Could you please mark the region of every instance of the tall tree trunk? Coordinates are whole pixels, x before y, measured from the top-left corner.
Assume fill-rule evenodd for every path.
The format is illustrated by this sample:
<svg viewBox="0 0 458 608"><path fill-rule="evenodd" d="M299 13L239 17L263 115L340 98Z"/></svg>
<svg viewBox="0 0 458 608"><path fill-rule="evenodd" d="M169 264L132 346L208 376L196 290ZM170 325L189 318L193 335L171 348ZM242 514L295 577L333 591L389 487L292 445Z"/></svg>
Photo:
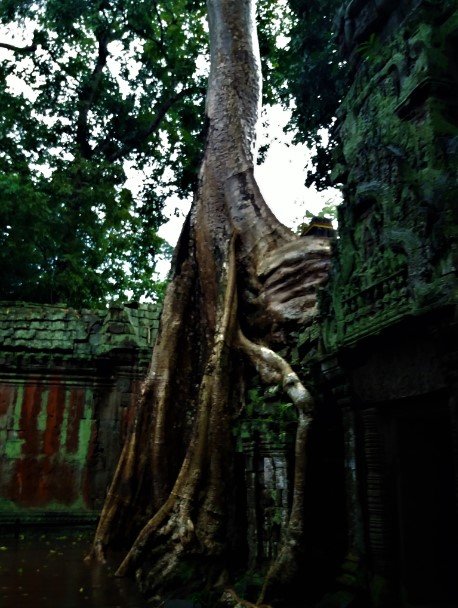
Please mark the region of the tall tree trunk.
<svg viewBox="0 0 458 608"><path fill-rule="evenodd" d="M119 576L135 572L139 584L148 594L163 596L189 579L195 586L226 584L228 566L234 559L234 484L232 424L243 400L245 368L255 366L265 383L282 383L299 413L296 467L296 483L288 538L279 554L279 562L271 568L262 595L268 595L271 580L280 579L300 537L306 436L312 415L312 399L286 361L272 351L281 344L287 324L308 322L313 317L315 302L314 287L324 279L329 249L326 239L300 239L276 219L264 201L253 177L253 158L261 91L260 66L256 36L254 0L207 0L212 62L207 95L208 137L199 176L199 189L180 237L173 260L173 275L167 290L158 337L132 429L123 450L96 532L92 555L102 560L107 547L126 543L131 546L118 570ZM230 591L225 600L236 596Z"/></svg>

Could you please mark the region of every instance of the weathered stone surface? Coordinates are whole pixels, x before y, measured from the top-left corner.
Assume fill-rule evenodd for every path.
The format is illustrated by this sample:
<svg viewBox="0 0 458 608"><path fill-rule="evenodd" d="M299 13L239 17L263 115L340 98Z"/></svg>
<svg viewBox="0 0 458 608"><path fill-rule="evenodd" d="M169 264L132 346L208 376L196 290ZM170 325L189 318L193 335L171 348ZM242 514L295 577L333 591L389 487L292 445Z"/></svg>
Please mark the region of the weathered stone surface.
<svg viewBox="0 0 458 608"><path fill-rule="evenodd" d="M325 348L330 350L356 341L410 315L417 315L454 301L456 288L458 191L458 156L444 153L445 148L451 149L458 132L458 123L456 70L451 49L457 38L458 18L450 2L442 3L435 13L428 2L412 2L410 17L393 31L387 16L371 23L377 36L382 40L376 52L364 61L362 57L351 88L340 109L338 130L343 146L338 173L345 175L344 202L339 211L339 239L336 243L329 287L322 303ZM351 3L352 20L357 24L366 18L367 2ZM355 33L343 49L351 55L360 40ZM438 11L442 12L440 25L436 25Z"/></svg>
<svg viewBox="0 0 458 608"><path fill-rule="evenodd" d="M394 4L387 1L352 0L340 14L340 40L343 58L352 64L353 83L339 110L337 127L343 150L334 169L335 180L344 184L344 201L339 211L339 239L335 242L328 286L323 291L319 306L322 321L319 353L320 391L342 410L345 481L347 500L347 553L337 587L359 604L376 608L406 605L457 605L458 535L457 509L458 467L458 349L457 296L458 238L458 162L456 141L458 136L458 72L457 68L458 14L456 1L414 0ZM336 605L338 592L319 607Z"/></svg>
<svg viewBox="0 0 458 608"><path fill-rule="evenodd" d="M92 311L76 311L65 307L3 302L0 309L0 519L13 521L17 517L37 522L57 518L85 519L82 513L96 513L101 506L130 420L142 380L148 366L160 311L153 305L115 305L106 310Z"/></svg>

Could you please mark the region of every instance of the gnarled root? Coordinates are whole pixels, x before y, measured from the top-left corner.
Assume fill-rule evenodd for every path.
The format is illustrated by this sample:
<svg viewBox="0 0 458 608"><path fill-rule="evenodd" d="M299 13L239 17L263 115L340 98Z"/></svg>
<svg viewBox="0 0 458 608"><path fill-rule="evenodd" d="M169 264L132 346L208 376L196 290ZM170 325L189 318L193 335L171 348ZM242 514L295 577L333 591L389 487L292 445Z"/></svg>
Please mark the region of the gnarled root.
<svg viewBox="0 0 458 608"><path fill-rule="evenodd" d="M223 593L221 597L218 602L218 608L271 608L271 606L266 604L254 604L248 601L241 599L232 588L227 588Z"/></svg>
<svg viewBox="0 0 458 608"><path fill-rule="evenodd" d="M208 571L215 566L222 549L215 540L222 536L219 530L225 519L220 515L222 497L221 482L224 478L225 450L230 448L230 418L227 414L231 380L228 362L229 354L232 350L237 325L236 270L234 239L228 245L225 288L217 309L212 340L213 344L200 380L196 398L198 405L187 449L173 487L160 507L153 516L145 521L130 549L116 572L117 576L125 576L134 573L141 588L159 593L170 591L175 584L175 591L192 570L197 572L196 578L205 579L200 561ZM155 411L153 431L154 439L158 435L157 426L163 427L162 417ZM92 550L93 556L103 560L103 549L96 540ZM164 409L167 401L153 394L155 410ZM150 377L154 376L155 368L160 362L154 356ZM114 485L118 495L117 481L124 479L119 472ZM105 512L109 525L113 525L113 517L107 517L112 512ZM119 499L114 504L119 510ZM131 476L135 478L135 471L131 470ZM125 449L123 456L127 458Z"/></svg>
<svg viewBox="0 0 458 608"><path fill-rule="evenodd" d="M291 511L287 528L282 539L277 556L271 565L266 575L261 593L257 601L258 606L263 605L264 599L269 595L271 590L287 584L294 575L298 552L302 541L303 529L304 489L305 481L306 449L308 432L313 419L314 401L312 396L302 383L287 361L267 347L253 343L239 330L238 335L238 345L248 357L257 370L263 382L270 384L282 384L284 390L290 398L296 408L298 416L298 424L296 433L295 452L294 489Z"/></svg>

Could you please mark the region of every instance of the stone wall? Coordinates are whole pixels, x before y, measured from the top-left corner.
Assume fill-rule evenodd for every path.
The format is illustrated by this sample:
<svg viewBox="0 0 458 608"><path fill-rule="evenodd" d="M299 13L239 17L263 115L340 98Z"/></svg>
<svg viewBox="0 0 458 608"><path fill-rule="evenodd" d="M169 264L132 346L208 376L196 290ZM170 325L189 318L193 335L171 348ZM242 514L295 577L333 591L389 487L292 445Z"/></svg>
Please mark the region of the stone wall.
<svg viewBox="0 0 458 608"><path fill-rule="evenodd" d="M352 1L342 19L340 28L344 57L354 65L353 84L339 111L338 134L342 144L342 153L334 169L334 180L344 182L344 204L340 207L339 230L328 296L331 300L323 304L324 340L327 350L350 344L407 316L419 315L453 301L456 285L458 204L458 113L456 100L458 95L458 73L456 51L458 36L458 19L455 2L411 1L390 12L376 11L376 5L390 3ZM373 51L358 51L371 34L375 41Z"/></svg>
<svg viewBox="0 0 458 608"><path fill-rule="evenodd" d="M158 326L160 311L157 306L149 304L112 305L106 310L71 310L62 305L42 305L2 302L0 308L0 515L3 520L13 519L69 521L95 517L101 507L131 418L141 382L146 373Z"/></svg>
<svg viewBox="0 0 458 608"><path fill-rule="evenodd" d="M334 168L334 180L343 183L344 201L339 212L339 239L335 242L329 282L320 301L321 327L319 376L322 390L341 409L347 506L347 553L338 582L340 597L353 604L380 608L458 605L458 535L457 504L458 472L458 325L457 321L458 209L458 16L456 0L410 0L401 4L385 0L353 0L341 11L339 35L343 59L351 63L352 85L340 108L336 127L342 149Z"/></svg>

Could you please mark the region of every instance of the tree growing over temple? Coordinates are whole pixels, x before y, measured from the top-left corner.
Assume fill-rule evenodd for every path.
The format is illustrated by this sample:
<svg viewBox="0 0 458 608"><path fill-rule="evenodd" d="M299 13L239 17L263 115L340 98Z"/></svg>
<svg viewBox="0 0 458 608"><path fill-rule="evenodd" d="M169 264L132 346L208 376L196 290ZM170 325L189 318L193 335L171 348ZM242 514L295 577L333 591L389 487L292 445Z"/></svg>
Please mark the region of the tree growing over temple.
<svg viewBox="0 0 458 608"><path fill-rule="evenodd" d="M271 599L291 580L302 541L306 442L314 411L313 398L287 359L278 354L285 346L291 329L312 323L316 307L316 288L325 280L329 257L328 239L301 238L280 223L266 205L253 176L256 128L261 99L261 78L254 0L207 0L211 63L206 102L207 138L198 177L198 189L174 254L170 283L167 288L159 333L133 422L102 512L90 557L101 560L112 546L124 547L125 555L117 575L134 575L142 589L159 604L170 595L204 589L216 593L223 605L236 605L238 600L230 585L244 566L243 544L238 531L237 494L232 428L244 407L246 380L256 370L263 383L279 385L295 406L298 420L295 449L294 487L288 524L276 557L264 573L264 581L258 597L251 600L260 606Z"/></svg>
<svg viewBox="0 0 458 608"><path fill-rule="evenodd" d="M168 252L167 246L156 234L164 220L164 202L172 195L187 199L195 190L205 136L204 110L207 46L203 0L176 0L172 2L86 0L0 0L0 148L0 262L2 269L0 299L64 302L73 307L98 306L108 299L143 296L161 298L163 286L153 280L157 256ZM280 98L286 107L294 97L293 122L298 139L316 145L318 128L329 125L336 102L335 85L339 83L329 27L336 0L321 3L292 0L279 6L274 0L259 1L258 18L265 103L277 103ZM279 32L291 36L291 43L282 49L275 43ZM327 182L327 165L319 162L316 182ZM135 170L143 185L137 189L127 178ZM328 159L321 149L316 158Z"/></svg>

